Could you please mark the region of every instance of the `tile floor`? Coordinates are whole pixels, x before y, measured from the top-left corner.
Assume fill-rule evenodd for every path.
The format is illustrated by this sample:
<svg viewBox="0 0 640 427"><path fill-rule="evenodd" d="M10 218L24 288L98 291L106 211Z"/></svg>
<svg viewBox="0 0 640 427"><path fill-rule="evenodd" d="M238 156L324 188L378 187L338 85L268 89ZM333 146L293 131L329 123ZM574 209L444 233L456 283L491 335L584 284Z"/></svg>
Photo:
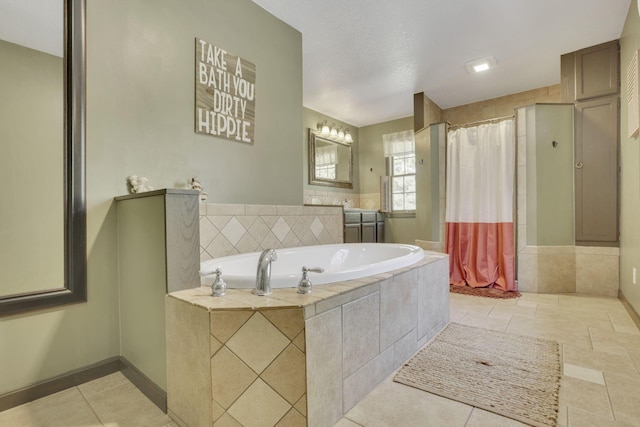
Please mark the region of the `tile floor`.
<svg viewBox="0 0 640 427"><path fill-rule="evenodd" d="M613 298L568 295L524 294L520 299L498 300L451 294L451 321L476 326L558 341L561 345L563 372L560 394L559 426L568 427L640 426L640 332L620 302ZM0 413L0 427L51 426L80 427L91 426L143 426L162 427L177 426L149 401L148 401L120 372ZM390 376L355 407L338 423L338 427L376 426L429 427L514 427L522 424L467 405L395 383Z"/></svg>

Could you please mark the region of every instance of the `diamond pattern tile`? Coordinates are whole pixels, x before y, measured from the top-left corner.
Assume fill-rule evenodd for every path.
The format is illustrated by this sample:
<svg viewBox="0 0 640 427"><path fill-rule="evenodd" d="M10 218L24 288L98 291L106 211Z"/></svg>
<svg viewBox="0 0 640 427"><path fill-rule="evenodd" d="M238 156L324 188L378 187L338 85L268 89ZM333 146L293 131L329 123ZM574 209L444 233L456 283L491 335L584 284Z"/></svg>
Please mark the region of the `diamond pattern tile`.
<svg viewBox="0 0 640 427"><path fill-rule="evenodd" d="M262 374L261 378L293 406L306 391L305 355L291 343Z"/></svg>
<svg viewBox="0 0 640 427"><path fill-rule="evenodd" d="M291 228L282 217L280 217L271 229L272 233L277 237L280 242L282 242L285 238L291 229Z"/></svg>
<svg viewBox="0 0 640 427"><path fill-rule="evenodd" d="M272 324L260 313L256 312L238 331L234 336L227 341L227 345L233 352L256 372L261 373L278 355L289 343L289 339Z"/></svg>
<svg viewBox="0 0 640 427"><path fill-rule="evenodd" d="M306 417L307 413L307 408L306 395L305 393L294 406L296 410L298 410L302 415Z"/></svg>
<svg viewBox="0 0 640 427"><path fill-rule="evenodd" d="M321 220L317 217L316 216L311 224L310 228L315 237L317 238L324 229L325 228Z"/></svg>
<svg viewBox="0 0 640 427"><path fill-rule="evenodd" d="M291 340L293 340L304 328L304 319L302 309L282 309L280 310L268 310L263 312L263 315Z"/></svg>
<svg viewBox="0 0 640 427"><path fill-rule="evenodd" d="M234 247L244 235L247 231L246 229L240 222L236 217L232 217L220 232L224 235Z"/></svg>
<svg viewBox="0 0 640 427"><path fill-rule="evenodd" d="M228 408L251 384L257 377L255 373L235 355L226 348L222 348L211 360L212 394L213 398L218 404L224 408Z"/></svg>
<svg viewBox="0 0 640 427"><path fill-rule="evenodd" d="M258 242L262 242L270 231L269 227L267 226L262 218L258 218L253 223L248 230L251 236Z"/></svg>
<svg viewBox="0 0 640 427"><path fill-rule="evenodd" d="M199 222L200 230L200 245L203 247L207 247L219 233L218 229L210 222L208 218L203 216L201 217Z"/></svg>
<svg viewBox="0 0 640 427"><path fill-rule="evenodd" d="M206 252L213 258L221 257L226 256L232 253L234 249L234 247L222 234L218 234L216 238L206 247Z"/></svg>
<svg viewBox="0 0 640 427"><path fill-rule="evenodd" d="M307 425L306 418L302 415L295 409L292 408L278 423L275 427L306 427Z"/></svg>
<svg viewBox="0 0 640 427"><path fill-rule="evenodd" d="M257 379L249 388L229 409L228 413L241 423L244 427L254 427L273 426L289 411L291 406L280 396L261 380Z"/></svg>
<svg viewBox="0 0 640 427"><path fill-rule="evenodd" d="M210 314L210 329L211 335L223 343L224 343L236 333L254 313L248 310L246 311L212 311Z"/></svg>
<svg viewBox="0 0 640 427"><path fill-rule="evenodd" d="M200 217L201 261L222 256L259 251L264 249L315 245L321 243L342 243L342 222L340 216L314 208L305 210L298 206L219 205L209 204L211 212ZM330 195L325 192L313 193L325 203L331 203L331 199L341 200L353 196L348 194L334 194ZM355 207L357 199L350 200Z"/></svg>

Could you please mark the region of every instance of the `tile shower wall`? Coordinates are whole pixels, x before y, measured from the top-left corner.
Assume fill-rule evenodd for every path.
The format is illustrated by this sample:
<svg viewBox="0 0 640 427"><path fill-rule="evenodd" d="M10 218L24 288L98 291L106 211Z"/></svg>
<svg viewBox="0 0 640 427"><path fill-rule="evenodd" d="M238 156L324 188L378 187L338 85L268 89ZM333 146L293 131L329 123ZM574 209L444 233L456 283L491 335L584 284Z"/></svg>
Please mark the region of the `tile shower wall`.
<svg viewBox="0 0 640 427"><path fill-rule="evenodd" d="M619 286L619 248L570 246L532 246L527 244L527 167L535 169L535 158L527 159L527 132L526 107L516 109L517 121L517 256L518 269L517 273L518 289L523 292L546 293L576 293L592 295L617 297ZM535 195L531 195L529 199L535 201Z"/></svg>
<svg viewBox="0 0 640 427"><path fill-rule="evenodd" d="M279 248L338 243L343 243L343 223L342 206L328 207L259 205L207 204L202 203L200 207L200 254L201 261L224 256Z"/></svg>

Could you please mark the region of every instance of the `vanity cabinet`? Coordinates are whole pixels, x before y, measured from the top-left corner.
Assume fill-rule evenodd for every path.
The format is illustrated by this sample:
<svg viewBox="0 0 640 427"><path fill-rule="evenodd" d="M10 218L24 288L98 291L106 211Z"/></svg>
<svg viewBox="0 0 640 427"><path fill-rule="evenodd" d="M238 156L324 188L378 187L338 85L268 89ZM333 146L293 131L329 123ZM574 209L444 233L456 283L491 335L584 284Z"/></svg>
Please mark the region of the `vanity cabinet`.
<svg viewBox="0 0 640 427"><path fill-rule="evenodd" d="M345 210L344 217L344 243L369 243L384 242L384 215L377 211Z"/></svg>

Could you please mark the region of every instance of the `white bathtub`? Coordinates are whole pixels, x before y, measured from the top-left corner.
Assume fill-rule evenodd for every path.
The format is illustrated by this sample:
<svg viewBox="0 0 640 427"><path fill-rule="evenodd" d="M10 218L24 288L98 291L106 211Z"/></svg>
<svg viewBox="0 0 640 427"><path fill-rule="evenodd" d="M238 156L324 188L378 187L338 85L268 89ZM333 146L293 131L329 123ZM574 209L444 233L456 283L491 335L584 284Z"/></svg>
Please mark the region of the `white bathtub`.
<svg viewBox="0 0 640 427"><path fill-rule="evenodd" d="M309 273L309 277L314 285L318 285L360 278L382 273L411 265L424 258L424 251L417 246L402 244L364 243L356 243L352 244L336 244L277 249L277 260L271 263L271 288L296 287L302 276L301 270L303 266L310 268L319 267L325 268L323 273ZM215 278L213 272L219 267L222 271L222 278L230 288L255 288L257 265L260 252L251 253L211 259L201 263L201 285L211 285Z"/></svg>

